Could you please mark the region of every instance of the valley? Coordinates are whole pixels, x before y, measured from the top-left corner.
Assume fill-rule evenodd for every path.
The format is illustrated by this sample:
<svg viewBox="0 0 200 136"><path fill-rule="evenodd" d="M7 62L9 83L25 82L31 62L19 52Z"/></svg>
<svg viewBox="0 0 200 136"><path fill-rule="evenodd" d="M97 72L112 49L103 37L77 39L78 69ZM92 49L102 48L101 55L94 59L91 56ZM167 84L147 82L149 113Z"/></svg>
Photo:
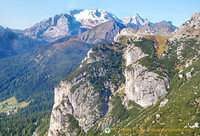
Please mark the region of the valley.
<svg viewBox="0 0 200 136"><path fill-rule="evenodd" d="M11 115L17 113L18 109L27 107L31 102L32 101L26 102L24 101L20 103L19 104L15 97L11 97L13 98L10 98L0 103L0 113L6 113L7 115Z"/></svg>
<svg viewBox="0 0 200 136"><path fill-rule="evenodd" d="M95 9L93 10L72 10L67 13L54 15L24 30L14 30L8 28L0 27L0 136L24 135L53 136L65 135L76 136L105 135L104 129L108 127L111 129L110 135L164 135L173 136L186 135L184 136L200 135L200 115L199 111L200 95L200 87L199 83L200 71L200 41L199 37L200 31L200 13L191 14L191 18L178 28L169 21L162 21L157 23L153 23L147 19L142 18L138 13L130 17L119 18L113 14L103 9Z"/></svg>

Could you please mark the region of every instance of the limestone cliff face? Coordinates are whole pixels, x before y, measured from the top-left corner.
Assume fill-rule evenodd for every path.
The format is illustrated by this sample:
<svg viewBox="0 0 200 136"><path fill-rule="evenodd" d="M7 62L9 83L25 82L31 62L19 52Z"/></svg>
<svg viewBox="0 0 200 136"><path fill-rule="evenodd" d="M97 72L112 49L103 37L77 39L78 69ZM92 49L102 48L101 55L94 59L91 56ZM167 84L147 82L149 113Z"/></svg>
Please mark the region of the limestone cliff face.
<svg viewBox="0 0 200 136"><path fill-rule="evenodd" d="M147 70L147 68L143 66L139 63L139 60L145 57L147 57L150 55L144 53L140 47L135 46L134 42L129 42L135 40L140 40L142 37L135 37L128 42L122 43L120 41L120 35L117 36L120 43L99 45L89 51L79 68L74 71L66 80L61 81L55 89L55 102L53 107L48 135L51 136L55 136L60 134L69 135L75 135L85 133L93 126L97 123L103 129L107 124L111 125L112 118L109 113L112 109L112 104L109 103L112 99L111 96L116 94L115 92L121 89L124 89L125 96L124 99L125 103L129 101L133 101L141 106L145 108L154 104L162 97L166 95L167 92L166 89L169 84L168 78L159 76L158 74ZM124 34L128 31L124 31L123 36L127 36ZM100 119L101 121L100 125L99 123Z"/></svg>
<svg viewBox="0 0 200 136"><path fill-rule="evenodd" d="M71 105L71 104L68 97L66 97L66 93L67 94L70 87L70 84L63 84L63 82L62 82L59 84L63 87L61 88L55 88L55 95L53 108L51 116L51 122L48 135L50 136L55 135L57 135L63 129L69 125L65 123L66 118L65 115L66 114L72 114L73 108ZM66 100L66 103L63 103L63 105L61 105L62 100L63 101Z"/></svg>
<svg viewBox="0 0 200 136"><path fill-rule="evenodd" d="M161 97L165 96L167 92L166 89L166 88L169 84L167 78L159 78L159 75L155 73L151 72L148 72L146 68L141 65L137 63L136 63L131 66L133 70L130 71L128 70L125 71L126 82L125 91L126 95L128 99L133 101L145 108L154 104L159 100L159 97Z"/></svg>
<svg viewBox="0 0 200 136"><path fill-rule="evenodd" d="M107 65L102 62L106 61L107 53L102 49L98 49L98 52L91 49L88 53L87 57L83 60L82 65L69 76L67 80L61 81L55 89L55 95L54 104L51 117L50 126L48 134L50 136L55 136L60 134L71 135L76 135L80 129L79 130L74 128L73 131L70 131L72 128L70 128L74 122L70 122L70 118L74 118L74 121L78 122L76 127L78 127L85 132L86 132L101 118L106 114L108 110L108 106L109 96L117 89L119 85L111 82L109 78L113 76L112 73L112 67L110 70L111 75L108 74L109 69ZM113 50L107 52L111 53L114 52ZM101 77L102 81L97 82ZM108 79L103 79L107 75ZM98 65L103 65L97 68ZM121 81L117 82L120 84Z"/></svg>
<svg viewBox="0 0 200 136"><path fill-rule="evenodd" d="M79 124L77 125L81 126L84 131L87 131L95 122L95 121L99 119L103 113L104 112L98 109L98 104L94 105L95 101L99 98L98 94L91 91L92 92L87 91L90 89L93 89L90 84L91 83L87 82L79 87L78 91L74 92L71 92L71 91L73 84L77 84L85 79L82 78L84 77L79 77L79 80L77 77L73 83L65 82L61 82L59 86L60 87L55 88L55 101L52 112L51 118L51 122L49 132L49 136L54 135L63 134L63 133L67 135L76 135L76 128L72 131L70 131L69 127L71 123L68 118L70 116L67 116L68 114L73 115L76 120L78 120ZM87 98L83 97L87 94ZM84 86L88 85L88 87ZM87 75L82 75L85 76Z"/></svg>
<svg viewBox="0 0 200 136"><path fill-rule="evenodd" d="M140 64L139 64L138 60L148 55L143 53L140 48L136 46L132 43L133 44L128 44L128 45L125 52L124 57L126 61L126 67L127 67L124 73L126 79L125 86L125 91L127 99L135 102L143 107L147 107L156 103L159 99L159 97L163 97L167 93L166 89L169 84L168 78L164 77L161 78L159 75L153 72L148 72L147 68L146 68Z"/></svg>

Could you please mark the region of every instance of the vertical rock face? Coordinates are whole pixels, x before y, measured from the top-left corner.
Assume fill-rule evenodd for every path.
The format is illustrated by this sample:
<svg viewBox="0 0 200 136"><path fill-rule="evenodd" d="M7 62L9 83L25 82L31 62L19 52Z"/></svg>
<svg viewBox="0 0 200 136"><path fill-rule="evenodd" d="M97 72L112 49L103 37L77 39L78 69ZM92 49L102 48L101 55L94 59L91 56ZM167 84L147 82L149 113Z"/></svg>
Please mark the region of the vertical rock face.
<svg viewBox="0 0 200 136"><path fill-rule="evenodd" d="M55 89L55 102L53 107L48 135L53 136L61 134L70 135L76 135L81 129L86 132L101 118L107 113L108 109L108 105L109 97L118 87L122 83L120 81L116 84L112 83L112 80L117 79L121 79L120 75L116 72L114 68L107 68L110 66L106 62L112 58L115 53L114 50L110 49L106 47L101 49L97 49L92 51L89 51L87 57L83 60L82 65L69 76L66 80L61 82ZM70 128L74 122L78 122L75 128ZM73 117L73 122L69 120ZM118 54L120 56L116 56L116 58L122 56ZM120 64L116 66L122 66ZM116 67L118 71L119 68Z"/></svg>
<svg viewBox="0 0 200 136"><path fill-rule="evenodd" d="M166 88L169 84L168 79L164 77L161 78L158 74L152 72L148 72L147 68L146 68L137 62L139 60L144 57L149 55L143 53L139 47L137 47L133 44L129 44L125 52L124 58L125 58L127 67L125 71L126 84L125 85L125 92L128 100L131 100L135 102L143 107L147 107L154 104L158 101L159 97L163 97L167 93Z"/></svg>
<svg viewBox="0 0 200 136"><path fill-rule="evenodd" d="M66 81L61 82L59 86L60 87L55 88L55 101L51 117L51 121L49 135L50 136L61 134L72 135L76 131L69 131L69 126L73 123L67 120L67 116L68 114L73 115L76 120L78 120L79 124L78 124L85 132L94 125L95 121L99 119L104 113L105 112L101 110L97 107L100 106L96 101L100 98L100 94L88 90L94 90L94 89L89 82L85 81L84 76L89 76L87 75L82 75L75 79L70 83ZM81 84L75 92L72 92L75 86L80 84L82 82L86 82L82 84Z"/></svg>
<svg viewBox="0 0 200 136"><path fill-rule="evenodd" d="M42 36L56 38L54 37L59 37L57 38L65 36L68 31L70 31L70 29L68 25L68 24L72 23L70 22L70 18L69 20L65 15L61 15L59 19L57 20L57 24L53 24L51 28L50 26L46 31L45 30Z"/></svg>
<svg viewBox="0 0 200 136"><path fill-rule="evenodd" d="M51 116L51 122L49 130L50 130L48 134L49 134L49 136L57 135L60 131L62 131L63 128L64 130L64 126L68 126L68 124L65 124L65 120L66 120L65 114L70 114L70 113L72 114L73 107L71 107L69 100L70 99L65 98L66 94L67 94L70 87L70 85L66 85L62 84L63 88L61 89L62 88L58 89L60 88L55 88L55 93L54 104ZM66 100L66 103L62 103L65 105L61 105L60 104L64 100ZM60 108L60 110L56 110L56 108L59 109L57 108L58 106L60 105ZM66 108L63 108L64 107Z"/></svg>
<svg viewBox="0 0 200 136"><path fill-rule="evenodd" d="M147 69L141 65L137 63L131 66L133 70L130 71L128 70L125 71L126 83L125 92L128 99L129 100L131 100L135 102L141 106L145 108L154 104L159 100L159 97L161 97L165 96L167 92L166 89L167 85L169 84L166 78L162 79L163 78L159 78L159 75L155 73L151 72L147 72Z"/></svg>
<svg viewBox="0 0 200 136"><path fill-rule="evenodd" d="M88 130L102 119L102 124L99 125L105 126L105 124L111 124L107 119L112 120L108 113L112 111L112 107L109 103L112 99L111 95L115 95L114 91L120 90L119 87L123 85L124 93L126 94L125 99L127 101L133 101L145 108L156 103L160 97L163 97L167 93L166 88L169 84L168 77L162 77L157 74L153 72L148 71L146 67L142 66L139 62L139 60L145 57L149 57L149 55L144 53L140 46L135 46L134 40L142 39L137 37L125 42L118 43L112 44L107 44L99 45L90 50L78 69L77 69L68 76L66 80L62 81L55 89L55 101L52 112L49 131L48 136L55 136L60 134L69 135L76 135L82 133L87 133ZM120 37L116 38L120 40Z"/></svg>
<svg viewBox="0 0 200 136"><path fill-rule="evenodd" d="M60 14L62 15L57 15L53 16L48 19L44 20L39 23L38 23L30 28L27 29L22 32L26 35L35 36L36 36L44 39L48 41L54 41L58 39L66 36L67 35L72 35L81 33L84 31L86 31L86 29L84 29L80 28L81 24L81 23L76 21L73 17L67 14Z"/></svg>
<svg viewBox="0 0 200 136"><path fill-rule="evenodd" d="M134 46L134 44L129 44L126 49L124 55L125 60L126 58L126 66L128 66L134 63L142 58L146 56L148 56L148 55L143 53L139 47Z"/></svg>
<svg viewBox="0 0 200 136"><path fill-rule="evenodd" d="M71 92L71 91L73 84L77 84L84 80L80 76L79 79L75 79L76 81L72 83L64 82L60 83L59 87L55 88L55 101L51 117L51 122L50 127L49 136L54 135L62 134L75 135L73 134L74 132L76 136L76 129L72 131L69 131L69 127L73 122L68 121L68 116L66 115L73 115L76 120L78 120L79 124L85 132L95 123L95 121L99 119L103 113L104 112L98 109L98 104L94 105L95 101L100 97L97 93L90 92L86 92L90 89L94 89L91 87L85 87L85 85L91 86L90 83L86 83L81 85L76 92ZM83 96L87 95L88 97L86 98Z"/></svg>

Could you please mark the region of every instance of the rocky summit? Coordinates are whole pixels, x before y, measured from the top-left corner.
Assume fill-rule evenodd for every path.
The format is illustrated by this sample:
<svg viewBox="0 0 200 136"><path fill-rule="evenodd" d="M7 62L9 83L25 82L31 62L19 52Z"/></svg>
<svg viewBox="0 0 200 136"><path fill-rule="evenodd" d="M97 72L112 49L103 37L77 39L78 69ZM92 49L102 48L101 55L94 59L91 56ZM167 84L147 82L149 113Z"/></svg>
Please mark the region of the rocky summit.
<svg viewBox="0 0 200 136"><path fill-rule="evenodd" d="M175 31L173 33L174 37L173 35L172 40L176 40L174 39L180 40L191 39L189 38L199 39L200 32L199 34L200 26L200 13L196 13L192 15L191 15L190 19L187 21Z"/></svg>

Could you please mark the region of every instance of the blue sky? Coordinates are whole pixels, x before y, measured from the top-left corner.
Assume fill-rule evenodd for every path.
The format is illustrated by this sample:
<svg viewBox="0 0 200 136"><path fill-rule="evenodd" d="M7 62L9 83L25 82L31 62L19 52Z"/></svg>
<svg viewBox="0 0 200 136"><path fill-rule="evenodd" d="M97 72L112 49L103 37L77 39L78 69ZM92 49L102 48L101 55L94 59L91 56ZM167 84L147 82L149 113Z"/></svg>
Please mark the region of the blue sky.
<svg viewBox="0 0 200 136"><path fill-rule="evenodd" d="M154 23L154 22L158 22L163 20L172 21L174 25L179 26L183 23L195 12L200 12L200 0L0 0L0 25L7 27L19 29L24 29L29 27L40 21L56 14L65 13L73 9L96 9L101 8L107 10L121 18L125 16L130 16L134 14L134 13L138 13L141 17L146 18L150 21Z"/></svg>

